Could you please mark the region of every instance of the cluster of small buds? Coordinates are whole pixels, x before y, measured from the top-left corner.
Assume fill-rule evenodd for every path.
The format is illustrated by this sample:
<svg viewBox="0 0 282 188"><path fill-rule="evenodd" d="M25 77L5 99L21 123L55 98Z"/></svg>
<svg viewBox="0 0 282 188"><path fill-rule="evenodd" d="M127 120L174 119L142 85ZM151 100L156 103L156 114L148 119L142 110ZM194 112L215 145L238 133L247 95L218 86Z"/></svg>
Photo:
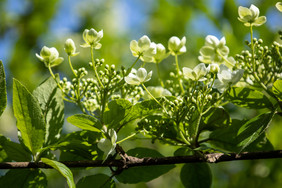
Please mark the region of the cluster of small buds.
<svg viewBox="0 0 282 188"><path fill-rule="evenodd" d="M77 72L75 69L75 72L79 78L81 78L87 75L88 73L88 71L83 67L81 68L79 68Z"/></svg>
<svg viewBox="0 0 282 188"><path fill-rule="evenodd" d="M62 80L60 80L59 84L60 84L63 90L62 91L63 93L68 94L73 88L73 86L70 81L69 82L65 76Z"/></svg>
<svg viewBox="0 0 282 188"><path fill-rule="evenodd" d="M170 143L170 138L172 139L176 137L177 135L177 131L175 130L176 124L172 119L167 119L163 118L160 116L150 116L147 118L145 118L138 122L136 130L138 131L142 131L145 133L147 133L147 135L152 136L152 142L157 139L167 143Z"/></svg>
<svg viewBox="0 0 282 188"><path fill-rule="evenodd" d="M99 105L97 100L96 97L97 96L91 96L94 98L89 98L86 100L85 100L82 102L84 107L85 107L86 110L92 113L97 109L98 109L100 105Z"/></svg>
<svg viewBox="0 0 282 188"><path fill-rule="evenodd" d="M248 73L244 75L244 80L248 83L252 85L257 82L257 81L254 76L251 76L255 73L259 77L260 81L267 85L272 82L279 78L279 73L281 73L282 71L282 67L281 69L282 63L281 59L282 49L282 45L276 42L273 43L270 48L267 46L263 46L263 40L254 38L253 42L255 51L254 61L251 53L252 52L250 52L246 50L242 51L241 54L237 55L236 58L239 63L237 64L237 68L242 68ZM251 43L247 42L247 45L251 47ZM255 66L255 70L253 69Z"/></svg>

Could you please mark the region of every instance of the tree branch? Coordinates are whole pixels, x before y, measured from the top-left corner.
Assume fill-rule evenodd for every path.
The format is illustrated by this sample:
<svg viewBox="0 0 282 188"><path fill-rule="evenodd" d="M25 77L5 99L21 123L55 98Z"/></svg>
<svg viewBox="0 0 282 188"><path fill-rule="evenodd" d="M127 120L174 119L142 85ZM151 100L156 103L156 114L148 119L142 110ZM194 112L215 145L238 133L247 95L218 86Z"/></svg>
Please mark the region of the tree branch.
<svg viewBox="0 0 282 188"><path fill-rule="evenodd" d="M145 157L147 158L138 158L130 156L127 157L126 160L122 159L118 160L112 160L104 161L100 160L90 161L59 161L64 164L70 168L97 167L111 167L128 168L136 166L145 166L164 165L186 163L196 163L201 162L214 163L230 161L243 160L267 159L276 158L282 158L282 150L273 150L275 151L259 152L244 152L239 154L233 153L225 154L221 153L203 154L203 156L176 156L157 158ZM5 162L0 164L0 169L10 169L31 168L53 168L47 165L42 162Z"/></svg>

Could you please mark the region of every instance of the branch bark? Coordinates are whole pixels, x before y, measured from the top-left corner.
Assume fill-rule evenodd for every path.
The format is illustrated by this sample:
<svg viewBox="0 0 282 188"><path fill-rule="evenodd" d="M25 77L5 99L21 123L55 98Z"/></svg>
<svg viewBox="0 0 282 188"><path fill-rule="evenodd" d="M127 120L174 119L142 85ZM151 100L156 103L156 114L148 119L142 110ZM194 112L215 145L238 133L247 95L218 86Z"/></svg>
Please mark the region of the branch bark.
<svg viewBox="0 0 282 188"><path fill-rule="evenodd" d="M137 166L145 166L164 165L186 163L197 163L199 162L216 163L229 161L246 160L265 159L282 158L282 150L273 150L275 151L253 152L244 152L239 154L233 153L226 154L220 153L204 154L201 156L174 156L158 158L153 158L149 157L143 158L139 158L128 156L126 159L102 161L103 160L87 161L59 161L64 164L70 168L74 168L97 167L117 167L123 169L132 167ZM47 165L42 162L5 162L0 164L0 169L11 169L32 168L53 168Z"/></svg>

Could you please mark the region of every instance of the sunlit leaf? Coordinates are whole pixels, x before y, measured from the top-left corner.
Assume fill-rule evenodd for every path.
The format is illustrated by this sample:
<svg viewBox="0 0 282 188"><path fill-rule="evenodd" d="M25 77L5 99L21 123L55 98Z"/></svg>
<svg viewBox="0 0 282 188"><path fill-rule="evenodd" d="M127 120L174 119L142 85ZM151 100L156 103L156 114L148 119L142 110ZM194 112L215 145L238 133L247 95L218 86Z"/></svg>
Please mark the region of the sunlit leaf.
<svg viewBox="0 0 282 188"><path fill-rule="evenodd" d="M237 134L238 146L241 147L241 151L248 146L253 142L261 135L266 131L269 126L274 115L274 112L270 112L272 113L267 113L261 114L253 118L248 121L239 129Z"/></svg>
<svg viewBox="0 0 282 188"><path fill-rule="evenodd" d="M262 92L248 88L244 87L232 87L227 93L227 97L230 102L241 107L249 108L260 109L267 108L272 109L273 107L272 103L269 100Z"/></svg>
<svg viewBox="0 0 282 188"><path fill-rule="evenodd" d="M23 142L28 149L35 155L39 149L43 146L45 139L45 124L42 112L40 106L38 102L24 86L18 81L14 79L13 90L13 104L14 114L17 120L17 127L21 133L20 137Z"/></svg>
<svg viewBox="0 0 282 188"><path fill-rule="evenodd" d="M41 158L41 161L46 164L52 167L62 174L67 180L67 181L69 188L74 188L76 187L73 179L73 175L71 171L68 167L61 163L57 161L52 160L45 158Z"/></svg>
<svg viewBox="0 0 282 188"><path fill-rule="evenodd" d="M275 96L279 98L281 101L282 99L282 80L278 80L274 82L273 85L272 89L274 94L275 94Z"/></svg>
<svg viewBox="0 0 282 188"><path fill-rule="evenodd" d="M6 107L7 103L7 99L6 86L5 73L2 61L0 61L0 116L1 116Z"/></svg>
<svg viewBox="0 0 282 188"><path fill-rule="evenodd" d="M64 120L64 104L62 94L56 83L52 77L51 77L46 80L39 86L33 91L33 95L38 101L45 119L46 125L46 134L45 141L46 145L51 144L58 140L60 136Z"/></svg>
<svg viewBox="0 0 282 188"><path fill-rule="evenodd" d="M84 114L77 114L72 116L71 116L67 118L67 121L72 124L84 130L87 130L95 132L101 132L102 128L102 126L99 120L98 120L92 116Z"/></svg>

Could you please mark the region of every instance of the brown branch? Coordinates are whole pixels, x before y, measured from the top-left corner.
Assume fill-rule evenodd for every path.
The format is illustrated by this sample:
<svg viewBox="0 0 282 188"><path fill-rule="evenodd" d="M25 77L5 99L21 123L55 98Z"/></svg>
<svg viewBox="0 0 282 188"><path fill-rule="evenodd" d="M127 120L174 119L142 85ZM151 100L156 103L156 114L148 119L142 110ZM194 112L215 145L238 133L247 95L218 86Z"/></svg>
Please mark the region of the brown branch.
<svg viewBox="0 0 282 188"><path fill-rule="evenodd" d="M149 157L143 158L139 158L128 156L126 161L122 159L118 160L114 160L104 161L100 160L90 161L62 161L60 162L71 168L98 167L111 167L128 168L136 166L143 166L164 165L184 163L193 163L202 162L215 163L228 161L245 160L265 159L278 158L282 158L282 150L274 150L276 151L258 152L244 152L239 154L233 153L226 154L220 153L205 154L202 156L177 156L171 157L153 158ZM9 169L30 168L53 168L41 162L5 162L0 164L0 169Z"/></svg>

